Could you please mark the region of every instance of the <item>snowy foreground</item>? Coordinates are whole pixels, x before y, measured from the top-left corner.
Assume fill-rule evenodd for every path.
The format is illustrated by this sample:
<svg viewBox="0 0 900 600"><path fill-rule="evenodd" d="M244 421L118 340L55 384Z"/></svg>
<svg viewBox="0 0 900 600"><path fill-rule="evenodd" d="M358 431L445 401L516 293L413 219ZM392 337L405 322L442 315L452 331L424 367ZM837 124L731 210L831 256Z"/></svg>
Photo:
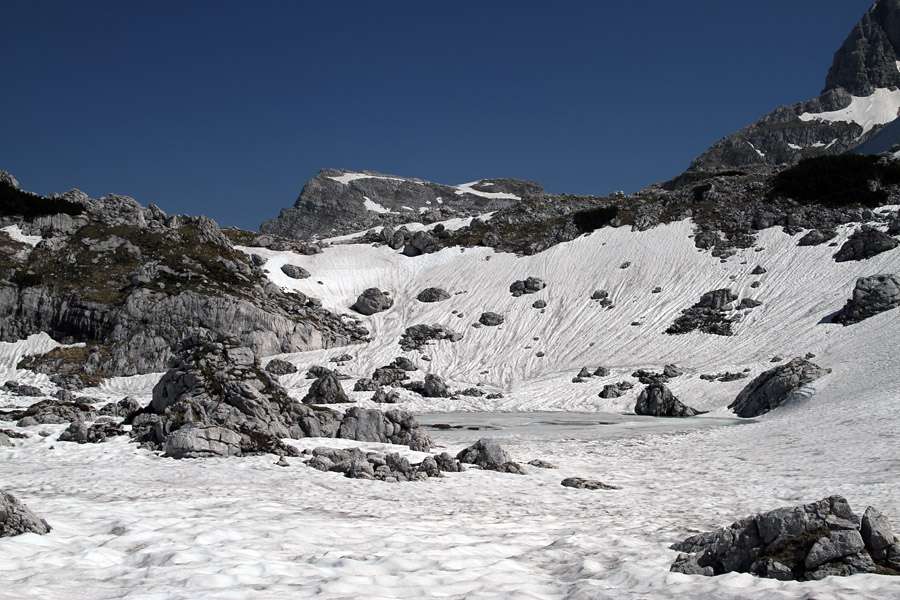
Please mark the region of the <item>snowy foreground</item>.
<svg viewBox="0 0 900 600"><path fill-rule="evenodd" d="M447 412L444 422L484 428L429 432L438 444L454 454L481 436L496 433L515 461L541 458L559 466L553 470L530 468L525 476L473 470L423 482L394 484L350 479L309 469L296 458L288 469L274 465L276 456L176 461L139 449L125 438L84 446L54 440L65 426L36 426L14 448L0 448L0 486L17 495L54 527L50 535L0 539L0 598L514 598L879 599L900 597L900 578L866 575L804 583L774 581L736 573L710 578L670 573L671 543L757 512L843 494L858 513L875 505L900 529L900 365L897 309L848 327L820 322L844 305L858 276L900 272L900 248L862 262L834 263L829 246L801 248L778 228L761 233L757 246L723 262L694 249L688 221L639 233L609 228L532 257L517 258L483 249L452 249L410 260L385 248L338 245L312 257L264 251L274 281L322 299L325 306L344 313L363 289L374 286L390 291L396 303L388 312L364 318L375 339L370 345L282 356L302 370L281 380L297 398L305 394L304 368L345 352L355 357L338 369L357 378L403 354L460 389L478 384L504 398L423 399L405 395L402 407L421 413ZM628 413L641 386L622 398L604 401L596 396L604 384L627 379L636 368L659 369L669 362L687 371L669 385L682 402L711 413L691 421L635 420L604 426L615 417L559 415L582 423L552 424L553 415L534 415L540 425L491 430L484 427L528 418L455 414L449 411L550 411ZM749 379L728 383L700 381L699 374L751 369L751 377L770 367L775 354L786 360L810 352L833 373L816 382L809 399L736 426L725 408ZM661 332L703 293L722 286L763 302L736 325L733 338L694 334L667 336ZM465 333L464 340L427 347L430 363L396 345L405 326L439 323ZM42 376L14 371L19 357L54 345L43 335L0 347L0 377L51 387ZM145 404L159 374L111 381L88 394L106 401L133 395ZM569 475L598 479L623 488L610 491L575 490L559 486ZM549 286L537 294L512 298L508 284L528 276L541 277ZM414 296L431 285L459 294L442 303L420 304ZM581 366L611 368L611 376L570 383ZM312 279L297 281L282 276L279 266L288 261L310 270ZM471 328L483 310L506 316L503 327ZM616 306L608 311L589 299L593 289L607 289ZM309 439L291 442L301 447L358 445L344 440ZM399 451L413 459L425 456L401 447L365 443L366 448ZM21 405L24 399L1 396L0 406ZM368 407L371 392L350 395ZM538 298L548 301L545 313L530 306ZM764 275L750 275L757 263L768 269ZM441 422L444 416L427 415L423 422Z"/></svg>

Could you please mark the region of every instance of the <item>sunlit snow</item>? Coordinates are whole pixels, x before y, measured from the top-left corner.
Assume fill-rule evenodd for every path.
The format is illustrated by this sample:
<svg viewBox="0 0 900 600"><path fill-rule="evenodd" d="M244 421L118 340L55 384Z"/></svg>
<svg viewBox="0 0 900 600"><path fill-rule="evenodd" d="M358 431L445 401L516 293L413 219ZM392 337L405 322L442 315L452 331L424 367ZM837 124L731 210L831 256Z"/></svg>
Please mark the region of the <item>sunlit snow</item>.
<svg viewBox="0 0 900 600"><path fill-rule="evenodd" d="M879 88L870 96L862 97L853 96L849 107L835 111L818 113L802 113L799 118L803 121L810 121L815 120L837 122L849 122L859 124L863 129L863 134L869 132L873 127L886 124L896 119L900 108L900 89L894 90Z"/></svg>

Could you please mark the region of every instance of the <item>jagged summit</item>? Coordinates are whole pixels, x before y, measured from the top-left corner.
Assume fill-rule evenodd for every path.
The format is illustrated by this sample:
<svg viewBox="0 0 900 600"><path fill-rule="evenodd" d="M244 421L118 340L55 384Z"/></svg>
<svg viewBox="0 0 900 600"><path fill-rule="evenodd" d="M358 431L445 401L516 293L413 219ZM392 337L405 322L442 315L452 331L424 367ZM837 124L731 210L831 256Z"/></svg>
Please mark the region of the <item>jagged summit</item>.
<svg viewBox="0 0 900 600"><path fill-rule="evenodd" d="M687 172L724 170L759 165L777 166L794 164L805 158L846 153L859 146L897 118L900 100L900 0L879 0L865 14L836 53L822 92L818 98L789 106L782 106L748 126L720 140L692 162Z"/></svg>
<svg viewBox="0 0 900 600"><path fill-rule="evenodd" d="M439 184L419 179L387 175L373 171L355 172L342 169L323 169L305 185L293 207L283 208L278 218L263 222L260 231L294 239L307 239L314 236L334 236L364 230L375 226L392 225L417 220L427 223L463 216L471 216L501 209L526 197L543 193L543 187L536 182L505 178L481 180L454 186Z"/></svg>

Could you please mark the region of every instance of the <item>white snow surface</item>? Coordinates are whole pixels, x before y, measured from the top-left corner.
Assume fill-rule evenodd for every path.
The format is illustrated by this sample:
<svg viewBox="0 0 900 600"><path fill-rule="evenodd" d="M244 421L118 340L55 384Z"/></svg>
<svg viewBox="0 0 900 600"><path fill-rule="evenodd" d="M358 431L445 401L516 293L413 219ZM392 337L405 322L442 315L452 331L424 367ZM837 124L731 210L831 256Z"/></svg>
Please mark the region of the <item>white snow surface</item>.
<svg viewBox="0 0 900 600"><path fill-rule="evenodd" d="M17 224L4 227L0 230L6 233L11 239L28 245L32 247L36 246L42 239L42 236L38 235L25 235Z"/></svg>
<svg viewBox="0 0 900 600"><path fill-rule="evenodd" d="M477 190L472 187L473 186L483 182L479 180L455 186L457 195L470 194L491 199L507 199L520 200L520 197L512 193L500 192L486 192ZM493 183L489 182L485 185L493 185Z"/></svg>
<svg viewBox="0 0 900 600"><path fill-rule="evenodd" d="M835 111L818 113L803 113L799 118L803 121L819 120L858 123L863 129L863 135L876 126L884 125L896 119L900 110L900 89L894 90L883 88L877 88L872 95L864 97L853 96L850 105L846 108Z"/></svg>
<svg viewBox="0 0 900 600"><path fill-rule="evenodd" d="M364 206L367 210L381 214L390 213L390 209L389 209L365 196L364 197Z"/></svg>
<svg viewBox="0 0 900 600"><path fill-rule="evenodd" d="M403 178L380 175L367 174L363 173L348 172L344 174L336 177L328 177L331 179L339 182L345 185L355 180L362 179L380 179L394 181L413 181Z"/></svg>
<svg viewBox="0 0 900 600"><path fill-rule="evenodd" d="M783 582L734 573L712 578L671 573L672 543L753 513L842 494L860 515L869 504L880 509L900 531L899 318L895 309L846 328L822 321L845 303L858 276L900 272L900 248L861 262L834 263L828 245L798 248L794 238L776 228L761 232L757 245L723 262L694 248L688 221L639 232L607 228L533 256L519 258L483 248L451 249L410 259L383 247L336 245L315 256L301 256L264 250L273 282L321 299L326 307L355 318L348 308L365 287L389 290L396 302L389 311L361 319L373 334L370 344L282 356L302 369L280 380L300 398L308 386L305 369L346 351L355 358L336 368L356 378L405 354L423 370L441 374L457 389L480 384L504 398L422 399L407 393L400 407L418 412L471 411L423 416L423 421L483 426L482 431L433 431L439 450L455 453L481 436L496 434L518 463L539 457L560 466L552 471L530 467L526 476L472 470L420 483L385 484L314 471L293 458L289 468L274 466L275 456L175 461L141 449L124 439L84 446L55 441L63 425L25 428L30 437L0 449L0 487L17 495L54 527L50 534L0 539L0 598L439 598L656 599L879 599L900 597L900 579L869 574L811 582ZM833 372L810 387L809 397L737 427L725 407L750 379L727 383L700 381L699 374L750 369L750 377L772 367L773 354L788 359L808 353ZM605 383L629 379L634 368L658 368L674 362L687 371L669 386L686 404L712 412L694 420L633 419L607 426L602 412L630 412L640 386L621 399L603 400L596 396ZM724 286L764 304L745 313L732 338L693 333L671 337L661 332L704 292ZM441 323L464 333L464 340L427 347L428 363L418 352L401 352L397 342L404 328L417 323ZM158 374L113 380L87 393L103 402L131 395L146 404ZM16 358L48 340L0 344L5 377L22 380ZM396 450L416 461L425 455L401 447L336 440L309 439L290 442L304 449L321 445ZM573 490L559 485L568 476L595 478L623 488L611 491ZM549 285L540 293L512 298L508 285L527 276L539 276ZM432 285L453 293L448 301L423 305L414 295ZM313 273L308 280L283 279L277 266L288 259ZM524 418L495 411L539 411L530 427L486 429ZM571 383L581 366L611 368L611 376ZM501 327L471 328L483 310L505 315ZM615 306L607 310L588 298L595 289L608 289ZM544 313L530 306L537 298L548 301ZM371 393L350 393L368 407ZM757 263L768 269L762 276L750 275ZM843 243L853 228L847 225L836 240ZM0 393L3 406L18 400Z"/></svg>

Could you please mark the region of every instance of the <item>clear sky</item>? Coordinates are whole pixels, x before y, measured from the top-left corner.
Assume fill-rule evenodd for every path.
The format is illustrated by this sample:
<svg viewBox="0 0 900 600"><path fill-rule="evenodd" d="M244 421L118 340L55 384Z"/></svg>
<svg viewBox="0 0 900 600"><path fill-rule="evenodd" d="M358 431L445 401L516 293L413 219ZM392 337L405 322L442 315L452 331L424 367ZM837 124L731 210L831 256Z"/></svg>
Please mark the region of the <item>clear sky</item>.
<svg viewBox="0 0 900 600"><path fill-rule="evenodd" d="M0 46L0 167L15 175L24 189L46 194L77 188L95 197L118 192L171 213L206 214L222 224L254 229L294 202L304 183L323 167L365 169L453 184L491 177L534 179L553 192L604 195L616 189L631 191L675 176L712 143L779 106L813 98L820 92L834 53L871 4L871 0L695 0L592 1L466 0L371 1L87 0L81 1L0 0L3 24Z"/></svg>

